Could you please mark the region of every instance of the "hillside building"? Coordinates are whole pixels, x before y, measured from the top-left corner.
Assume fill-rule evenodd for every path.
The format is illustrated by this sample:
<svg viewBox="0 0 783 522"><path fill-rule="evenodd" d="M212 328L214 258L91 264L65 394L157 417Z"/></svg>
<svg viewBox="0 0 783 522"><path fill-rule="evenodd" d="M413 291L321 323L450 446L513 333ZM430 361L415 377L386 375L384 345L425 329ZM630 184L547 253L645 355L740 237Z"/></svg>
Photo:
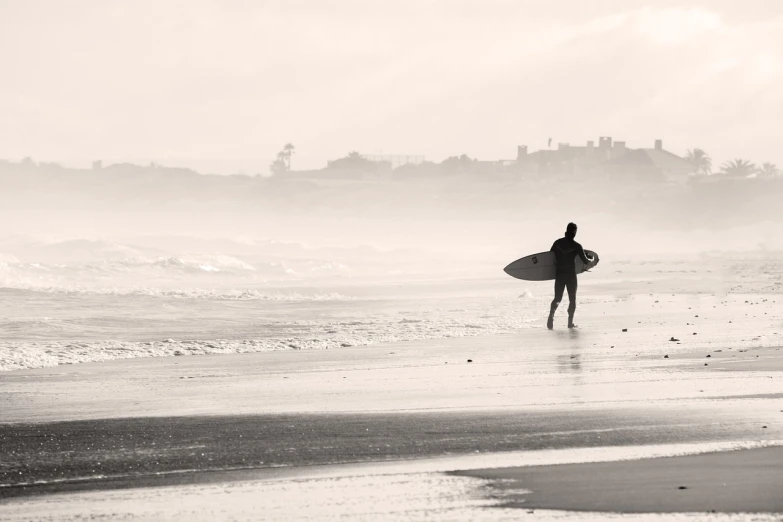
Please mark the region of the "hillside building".
<svg viewBox="0 0 783 522"><path fill-rule="evenodd" d="M597 146L594 141L587 141L585 146L575 146L565 143L559 143L557 149L540 150L529 154L526 145L518 146L516 165L524 170L539 173L564 174L586 174L614 176L620 175L683 182L693 171L693 165L683 158L663 149L662 140L655 140L653 148L629 149L624 141L613 141L612 137L600 137Z"/></svg>

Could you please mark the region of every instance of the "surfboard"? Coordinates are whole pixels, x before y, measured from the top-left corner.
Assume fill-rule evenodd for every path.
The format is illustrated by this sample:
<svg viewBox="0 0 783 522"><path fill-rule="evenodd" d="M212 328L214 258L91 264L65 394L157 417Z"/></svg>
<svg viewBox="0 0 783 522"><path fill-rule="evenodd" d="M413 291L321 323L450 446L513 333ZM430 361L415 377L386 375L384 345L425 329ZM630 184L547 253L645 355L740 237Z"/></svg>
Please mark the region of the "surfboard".
<svg viewBox="0 0 783 522"><path fill-rule="evenodd" d="M514 278L531 281L537 281L554 280L556 276L555 256L553 252L549 251L526 256L511 263L504 268L505 272ZM575 270L576 274L582 273L594 267L598 261L598 257L595 252L589 250L585 250L586 254L594 259L594 260L586 265L578 257L575 261Z"/></svg>

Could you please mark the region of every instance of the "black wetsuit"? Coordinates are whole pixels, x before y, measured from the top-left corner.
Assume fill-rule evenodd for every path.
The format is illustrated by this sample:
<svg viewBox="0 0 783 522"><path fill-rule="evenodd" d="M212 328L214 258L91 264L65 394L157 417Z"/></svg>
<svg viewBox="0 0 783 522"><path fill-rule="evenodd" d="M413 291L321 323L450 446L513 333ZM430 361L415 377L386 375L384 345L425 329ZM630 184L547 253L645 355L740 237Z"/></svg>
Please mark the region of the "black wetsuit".
<svg viewBox="0 0 783 522"><path fill-rule="evenodd" d="M569 298L569 306L568 310L569 320L569 325L573 324L573 318L576 306L577 280L575 262L577 256L579 256L583 263L588 264L590 260L587 257L582 246L571 237L566 236L555 241L550 250L555 254L556 264L555 295L551 304L550 317L550 322L563 296L564 289L567 289Z"/></svg>

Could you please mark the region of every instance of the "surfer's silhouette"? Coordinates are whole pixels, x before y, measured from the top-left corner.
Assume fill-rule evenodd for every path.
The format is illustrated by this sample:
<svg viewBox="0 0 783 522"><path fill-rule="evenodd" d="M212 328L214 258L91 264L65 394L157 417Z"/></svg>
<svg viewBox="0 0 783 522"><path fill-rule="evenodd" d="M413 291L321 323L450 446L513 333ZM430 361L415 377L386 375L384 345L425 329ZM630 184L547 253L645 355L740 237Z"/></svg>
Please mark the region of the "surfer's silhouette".
<svg viewBox="0 0 783 522"><path fill-rule="evenodd" d="M568 317L568 328L575 328L576 326L573 321L576 307L577 279L575 263L577 255L586 265L595 259L588 257L581 245L574 240L577 232L577 225L569 222L564 237L555 241L551 248L555 256L556 267L555 294L550 308L550 312L547 322L547 329L553 329L554 314L563 297L564 289L567 289L569 298Z"/></svg>

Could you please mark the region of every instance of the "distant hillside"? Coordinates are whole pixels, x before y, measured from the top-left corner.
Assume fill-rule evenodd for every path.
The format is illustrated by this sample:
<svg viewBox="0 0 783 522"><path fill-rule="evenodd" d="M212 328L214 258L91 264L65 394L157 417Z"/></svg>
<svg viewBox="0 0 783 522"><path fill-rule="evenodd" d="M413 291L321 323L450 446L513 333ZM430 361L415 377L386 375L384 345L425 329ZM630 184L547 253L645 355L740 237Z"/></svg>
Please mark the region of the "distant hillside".
<svg viewBox="0 0 783 522"><path fill-rule="evenodd" d="M779 223L783 220L779 205L783 192L783 179L721 179L715 176L678 184L615 175L592 179L582 176L552 178L507 172L482 174L461 172L414 175L394 172L352 172L350 177L333 170L265 177L202 175L190 170L122 164L97 170L65 169L50 165L0 164L0 210L5 234L28 230L61 234L69 230L126 230L140 234L151 230L176 233L191 229L220 235L226 230L263 237L281 237L273 232L294 230L316 236L318 227L332 219L348 235L353 229L369 235L372 222L463 221L564 220L564 216L601 215L608 219L661 228L717 228L768 221Z"/></svg>

